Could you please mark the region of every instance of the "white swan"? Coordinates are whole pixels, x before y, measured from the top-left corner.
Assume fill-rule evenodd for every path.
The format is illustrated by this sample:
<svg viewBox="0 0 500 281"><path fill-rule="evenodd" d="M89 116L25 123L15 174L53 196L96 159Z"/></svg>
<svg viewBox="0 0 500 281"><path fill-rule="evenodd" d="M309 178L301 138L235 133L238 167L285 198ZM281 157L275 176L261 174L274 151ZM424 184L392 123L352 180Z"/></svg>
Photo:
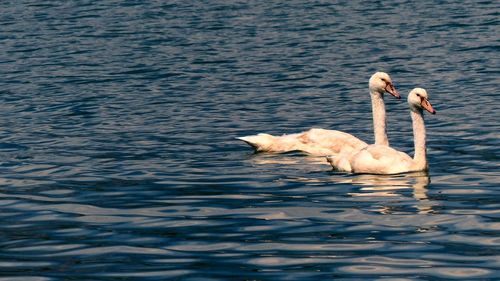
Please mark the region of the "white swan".
<svg viewBox="0 0 500 281"><path fill-rule="evenodd" d="M408 154L396 150L388 146L382 145L370 145L355 153L347 153L336 156L327 157L328 162L337 170L355 173L386 174L393 174L428 170L428 164L426 154L426 137L423 113L423 108L434 115L436 113L428 99L428 95L425 89L419 88L415 88L409 94L408 98L413 126L415 153L412 159Z"/></svg>
<svg viewBox="0 0 500 281"><path fill-rule="evenodd" d="M302 151L312 155L320 156L333 155L343 152L357 151L367 146L367 143L350 134L335 130L329 130L314 128L301 133L278 136L263 133L256 135L236 138L245 142L254 148L258 152L267 152L280 153L292 151ZM387 92L400 100L400 95L396 90L389 75L383 72L377 72L371 76L369 83L369 88L371 96L375 143L382 145L389 145L386 130L386 114L383 96L384 92Z"/></svg>

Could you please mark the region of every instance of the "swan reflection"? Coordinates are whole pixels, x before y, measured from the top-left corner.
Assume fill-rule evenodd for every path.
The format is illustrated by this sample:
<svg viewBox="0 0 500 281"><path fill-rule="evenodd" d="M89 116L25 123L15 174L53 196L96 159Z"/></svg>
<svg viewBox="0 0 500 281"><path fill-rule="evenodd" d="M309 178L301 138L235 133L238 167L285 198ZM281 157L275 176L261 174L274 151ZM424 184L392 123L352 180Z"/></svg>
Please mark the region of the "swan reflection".
<svg viewBox="0 0 500 281"><path fill-rule="evenodd" d="M378 175L366 174L354 175L348 179L344 178L338 183L348 183L362 186L359 192L352 192L348 194L357 197L401 197L404 195L398 192L407 189L412 189L413 198L417 201L416 207L419 214L425 214L434 212L432 208L435 204L427 197L427 187L430 182L430 178L427 172L414 172L416 173L411 173L395 175ZM383 213L390 213L390 210L387 208L380 211Z"/></svg>
<svg viewBox="0 0 500 281"><path fill-rule="evenodd" d="M322 167L326 167L325 164L328 164L324 156L316 156L308 155L298 151L288 152L290 153L282 154L278 155L274 154L258 153L253 155L259 156L251 159L252 163L258 165L267 165L271 164L286 165L322 165ZM297 157L298 154L301 157Z"/></svg>
<svg viewBox="0 0 500 281"><path fill-rule="evenodd" d="M357 192L350 192L346 194L354 197L373 198L391 198L405 198L405 191L411 190L413 198L416 200L416 207L419 214L425 214L432 213L436 202L429 200L427 193L430 182L429 174L426 171L401 174L389 175L359 174L348 174L335 172L331 172L326 178L316 173L330 170L328 164L324 157L309 156L303 157L303 153L295 152L284 154L273 154L259 153L252 156L249 160L255 165L277 165L291 167L295 169L298 167L303 171L302 176L294 175L287 176L286 180L298 181L309 183L334 183L360 186ZM386 214L393 212L393 207L383 206L377 211ZM312 171L315 176L310 176ZM302 157L297 157L297 153Z"/></svg>

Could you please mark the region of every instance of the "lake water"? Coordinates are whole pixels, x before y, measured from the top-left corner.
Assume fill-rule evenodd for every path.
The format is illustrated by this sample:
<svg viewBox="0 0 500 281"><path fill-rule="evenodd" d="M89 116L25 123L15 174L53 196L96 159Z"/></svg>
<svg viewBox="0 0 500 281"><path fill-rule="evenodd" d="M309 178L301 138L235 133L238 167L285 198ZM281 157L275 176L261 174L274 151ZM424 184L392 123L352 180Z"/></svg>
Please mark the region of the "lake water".
<svg viewBox="0 0 500 281"><path fill-rule="evenodd" d="M498 1L317 1L297 1L30 1L0 1L0 77L0 280L438 280L500 280L500 111L497 88L500 83L500 5ZM379 176L334 173L323 158L309 157L297 152L277 155L256 153L234 137L266 132L274 134L293 133L315 127L342 130L373 143L371 116L367 80L374 71L388 71L404 99L386 98L391 146L412 154L413 139L406 95L414 87L425 87L438 114L426 116L430 174Z"/></svg>

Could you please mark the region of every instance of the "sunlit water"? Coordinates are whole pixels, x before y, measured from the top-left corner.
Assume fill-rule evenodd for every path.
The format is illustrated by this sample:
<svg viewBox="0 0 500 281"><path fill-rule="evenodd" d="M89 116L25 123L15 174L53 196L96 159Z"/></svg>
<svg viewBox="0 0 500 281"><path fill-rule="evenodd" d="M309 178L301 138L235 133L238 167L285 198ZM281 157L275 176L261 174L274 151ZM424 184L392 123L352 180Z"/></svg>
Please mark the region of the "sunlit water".
<svg viewBox="0 0 500 281"><path fill-rule="evenodd" d="M499 139L500 109L498 105L500 26L498 1L343 1L339 3L286 1L32 1L1 1L0 104L0 280L482 280L498 280L500 261ZM390 73L398 90L405 96L414 87L425 87L438 114L426 116L430 173L389 176L351 175L333 172L323 159L292 153L277 155L257 154L234 137L264 132L277 134L298 132L313 127L343 130L372 143L371 110L366 82L378 69ZM407 102L386 98L391 145L410 154L414 148Z"/></svg>

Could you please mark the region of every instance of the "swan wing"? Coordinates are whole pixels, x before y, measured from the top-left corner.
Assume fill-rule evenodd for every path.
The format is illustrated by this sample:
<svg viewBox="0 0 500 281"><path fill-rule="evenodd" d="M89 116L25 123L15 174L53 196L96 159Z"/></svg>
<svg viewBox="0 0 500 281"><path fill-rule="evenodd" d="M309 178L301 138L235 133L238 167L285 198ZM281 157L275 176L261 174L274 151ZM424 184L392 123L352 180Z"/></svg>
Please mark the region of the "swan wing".
<svg viewBox="0 0 500 281"><path fill-rule="evenodd" d="M298 140L302 146L302 150L306 152L317 156L336 155L342 153L346 153L359 150L367 146L367 143L352 135L341 131L314 128L298 135Z"/></svg>
<svg viewBox="0 0 500 281"><path fill-rule="evenodd" d="M293 151L302 151L309 154L317 156L335 155L344 152L357 151L368 145L359 139L350 134L335 130L330 130L313 128L307 131L300 133L277 136L262 133L257 135L236 138L245 142L251 146L257 151L262 152L268 152L281 153Z"/></svg>
<svg viewBox="0 0 500 281"><path fill-rule="evenodd" d="M371 145L355 154L350 160L351 167L353 172L358 173L385 174L393 174L406 172L410 170L413 162L413 159L405 153L396 150L388 146L380 145Z"/></svg>

